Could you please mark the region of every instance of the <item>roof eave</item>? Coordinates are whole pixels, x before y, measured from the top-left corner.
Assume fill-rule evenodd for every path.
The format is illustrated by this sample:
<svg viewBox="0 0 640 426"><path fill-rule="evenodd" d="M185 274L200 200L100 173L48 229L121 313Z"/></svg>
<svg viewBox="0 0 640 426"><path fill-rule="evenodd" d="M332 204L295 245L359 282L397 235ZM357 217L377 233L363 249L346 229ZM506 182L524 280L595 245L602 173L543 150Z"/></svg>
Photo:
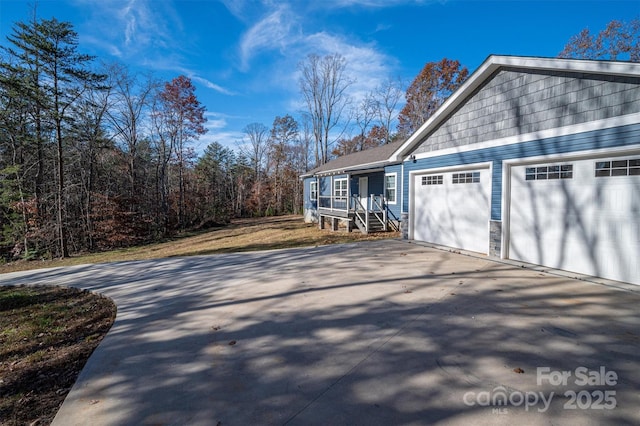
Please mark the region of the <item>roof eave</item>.
<svg viewBox="0 0 640 426"><path fill-rule="evenodd" d="M497 70L504 67L514 67L543 70L569 71L598 74L606 73L610 75L627 76L640 76L640 63L569 59L527 57L513 56L490 55L466 81L444 102L440 108L390 156L390 161L402 161L428 133L446 119L449 113L459 106L466 98L470 94L482 84Z"/></svg>
<svg viewBox="0 0 640 426"><path fill-rule="evenodd" d="M400 161L396 161L382 160L384 161L379 161L360 165L326 170L314 173L314 175L319 176L323 176L361 172L372 171L376 169L384 168L385 166L392 165Z"/></svg>

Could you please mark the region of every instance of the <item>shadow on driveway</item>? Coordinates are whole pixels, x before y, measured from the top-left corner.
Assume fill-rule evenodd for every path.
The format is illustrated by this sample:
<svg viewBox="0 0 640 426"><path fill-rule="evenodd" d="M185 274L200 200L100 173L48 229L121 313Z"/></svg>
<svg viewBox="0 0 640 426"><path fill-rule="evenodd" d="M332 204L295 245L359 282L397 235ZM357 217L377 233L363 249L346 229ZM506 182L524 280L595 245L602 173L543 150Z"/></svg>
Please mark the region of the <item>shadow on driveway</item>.
<svg viewBox="0 0 640 426"><path fill-rule="evenodd" d="M2 284L63 284L93 290L115 299L119 314L109 334L95 351L55 419L54 424L200 424L205 425L308 424L637 424L640 418L640 342L638 310L640 294L398 241L381 241L327 247L86 266L3 275ZM614 371L618 378L615 384L581 386L575 370L583 365L588 372ZM566 383L538 382L537 367L572 373ZM598 391L615 391L613 409L597 408ZM507 398L507 405L498 405L502 391Z"/></svg>

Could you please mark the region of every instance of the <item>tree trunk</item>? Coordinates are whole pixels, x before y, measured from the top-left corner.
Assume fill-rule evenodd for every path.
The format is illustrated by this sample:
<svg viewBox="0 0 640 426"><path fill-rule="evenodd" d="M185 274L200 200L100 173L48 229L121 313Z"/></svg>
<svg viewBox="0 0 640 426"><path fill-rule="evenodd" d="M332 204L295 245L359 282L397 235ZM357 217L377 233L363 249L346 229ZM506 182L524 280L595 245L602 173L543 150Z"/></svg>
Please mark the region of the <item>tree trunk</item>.
<svg viewBox="0 0 640 426"><path fill-rule="evenodd" d="M58 172L57 220L59 239L60 258L65 258L69 257L66 226L64 219L65 204L64 195L64 162L62 136L61 123L57 120L56 125L57 146Z"/></svg>

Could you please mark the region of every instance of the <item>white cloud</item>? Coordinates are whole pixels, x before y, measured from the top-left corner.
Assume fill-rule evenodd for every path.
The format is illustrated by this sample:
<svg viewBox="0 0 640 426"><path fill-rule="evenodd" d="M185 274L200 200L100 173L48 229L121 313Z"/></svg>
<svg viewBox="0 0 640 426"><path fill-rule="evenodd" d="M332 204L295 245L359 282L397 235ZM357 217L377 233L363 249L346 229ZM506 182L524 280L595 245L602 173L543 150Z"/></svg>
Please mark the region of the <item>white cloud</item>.
<svg viewBox="0 0 640 426"><path fill-rule="evenodd" d="M227 126L227 115L222 113L210 112L206 111L204 115L207 120L205 126L209 131L213 131L223 129Z"/></svg>
<svg viewBox="0 0 640 426"><path fill-rule="evenodd" d="M125 27L124 33L125 35L125 46L129 46L135 36L136 28L136 18L135 13L132 13L133 5L131 1L130 3L123 8L120 12L121 19L124 21Z"/></svg>
<svg viewBox="0 0 640 426"><path fill-rule="evenodd" d="M225 113L218 112L206 111L204 116L208 119L204 126L208 131L197 141L194 147L198 152L202 152L210 143L217 142L226 147L236 150L240 142L244 136L242 132L229 129L229 125L228 120L240 118L238 117L231 116Z"/></svg>
<svg viewBox="0 0 640 426"><path fill-rule="evenodd" d="M83 42L85 42L107 52L111 55L120 59L123 55L123 53L119 46L116 44L106 40L104 38L95 36L90 34L86 34L88 35L83 35Z"/></svg>
<svg viewBox="0 0 640 426"><path fill-rule="evenodd" d="M338 53L345 57L347 64L346 77L354 82L348 91L356 102L363 98L367 93L373 90L392 73L397 65L397 60L379 51L374 44L361 43L344 35L330 33L326 31L304 31L307 27L311 28L312 17L304 14L310 11L296 10L281 2L270 8L242 37L239 47L241 60L240 70L247 72L251 69L251 62L258 53L271 52L272 63L269 67L270 77L265 76L264 67L260 75L260 84L269 83L291 93L297 99L291 101L289 106L301 106L297 90L299 77L298 64L310 54L326 55ZM302 26L299 22L308 22L309 25ZM280 52L280 56L274 56L273 51Z"/></svg>
<svg viewBox="0 0 640 426"><path fill-rule="evenodd" d="M389 30L394 27L390 24L382 23L378 23L374 31L374 33L382 32L385 31Z"/></svg>
<svg viewBox="0 0 640 426"><path fill-rule="evenodd" d="M400 5L413 4L421 5L426 4L439 2L440 3L446 3L448 0L326 0L322 3L324 7L335 8L360 7L361 8L382 8L395 7Z"/></svg>
<svg viewBox="0 0 640 426"><path fill-rule="evenodd" d="M287 4L281 4L250 28L242 37L240 44L241 70L247 71L249 67L249 63L254 55L264 50L277 50L284 52L286 48L296 41L297 23L298 17L292 13Z"/></svg>
<svg viewBox="0 0 640 426"><path fill-rule="evenodd" d="M107 50L118 57L128 59L139 57L153 49L180 51L183 46L175 38L175 33L184 27L171 2L147 0L120 0L112 1L74 0L78 4L91 14L86 23L86 32L90 34L82 39L103 48L107 46Z"/></svg>
<svg viewBox="0 0 640 426"><path fill-rule="evenodd" d="M203 152L206 147L215 141L225 147L235 150L237 150L238 146L241 142L244 135L242 132L229 130L225 131L221 130L210 130L204 135L200 136L200 139L195 143L194 147L197 153Z"/></svg>
<svg viewBox="0 0 640 426"><path fill-rule="evenodd" d="M184 73L194 81L199 83L208 88L223 94L230 95L235 95L235 93L223 87L204 78L193 74L194 73Z"/></svg>
<svg viewBox="0 0 640 426"><path fill-rule="evenodd" d="M319 32L306 37L303 44L302 49L306 53L299 59L303 60L310 52L323 56L337 53L343 56L346 61L345 77L353 82L347 91L356 103L363 99L367 94L374 90L386 79L392 74L393 70L397 64L397 60L377 50L374 44L356 44L342 37L323 32ZM299 76L297 69L294 77L297 84Z"/></svg>

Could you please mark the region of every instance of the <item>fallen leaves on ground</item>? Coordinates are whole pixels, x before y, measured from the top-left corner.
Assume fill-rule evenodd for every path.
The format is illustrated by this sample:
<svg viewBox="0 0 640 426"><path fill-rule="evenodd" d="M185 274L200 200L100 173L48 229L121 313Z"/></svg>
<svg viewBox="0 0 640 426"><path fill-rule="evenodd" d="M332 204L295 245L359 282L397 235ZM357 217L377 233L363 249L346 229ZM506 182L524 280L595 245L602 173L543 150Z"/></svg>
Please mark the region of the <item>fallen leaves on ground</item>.
<svg viewBox="0 0 640 426"><path fill-rule="evenodd" d="M0 424L8 426L30 424L50 424L90 355L109 330L115 318L116 307L110 300L87 291L51 286L0 286Z"/></svg>

